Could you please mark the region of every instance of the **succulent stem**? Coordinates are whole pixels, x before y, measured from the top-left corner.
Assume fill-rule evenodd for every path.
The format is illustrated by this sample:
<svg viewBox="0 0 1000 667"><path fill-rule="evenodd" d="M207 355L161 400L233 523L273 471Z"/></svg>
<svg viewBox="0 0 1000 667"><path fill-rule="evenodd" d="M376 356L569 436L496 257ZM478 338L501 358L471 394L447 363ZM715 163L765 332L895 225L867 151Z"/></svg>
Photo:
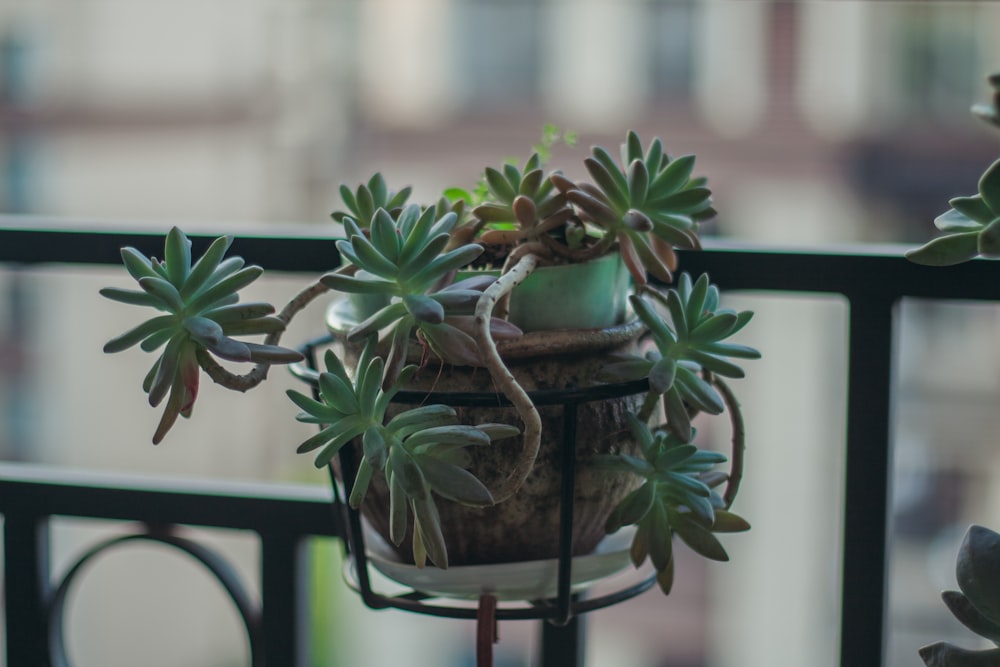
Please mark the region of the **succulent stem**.
<svg viewBox="0 0 1000 667"><path fill-rule="evenodd" d="M508 255L501 270L501 275L505 275L525 257L529 255L533 256L537 265L542 262L544 257L546 262L551 260L551 254L543 243L536 241L523 243L512 249ZM497 299L492 309L494 317L506 320L509 314L509 304L514 285L510 289L506 289ZM534 272L534 265L528 273Z"/></svg>
<svg viewBox="0 0 1000 667"><path fill-rule="evenodd" d="M534 271L540 259L532 254L526 254L515 265L484 291L477 303L475 311L475 339L483 357L483 361L498 388L513 405L524 425L523 446L521 454L512 471L499 488L491 491L495 504L507 499L518 490L533 467L540 445L542 426L540 416L529 395L517 381L502 360L490 333L490 320L497 301L512 290Z"/></svg>
<svg viewBox="0 0 1000 667"><path fill-rule="evenodd" d="M221 366L205 348L199 348L197 352L198 364L215 383L232 390L244 392L254 388L265 380L271 364L262 362L255 365L251 371L243 375L235 374ZM276 316L286 325L302 310L317 297L330 290L327 286L318 281L302 290L292 298ZM274 345L279 344L284 329L267 334L265 344Z"/></svg>
<svg viewBox="0 0 1000 667"><path fill-rule="evenodd" d="M727 510L735 500L743 476L745 443L745 426L742 414L737 398L727 384L718 375L712 374L711 383L719 392L725 404L730 417L732 432L732 447L730 461L731 468L723 498Z"/></svg>

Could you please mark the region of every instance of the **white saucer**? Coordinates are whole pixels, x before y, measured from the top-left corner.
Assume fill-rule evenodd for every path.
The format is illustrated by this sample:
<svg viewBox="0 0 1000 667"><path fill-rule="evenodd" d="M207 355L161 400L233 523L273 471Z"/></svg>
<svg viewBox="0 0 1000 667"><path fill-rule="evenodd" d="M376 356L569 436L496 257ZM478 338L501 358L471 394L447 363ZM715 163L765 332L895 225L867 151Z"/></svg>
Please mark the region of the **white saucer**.
<svg viewBox="0 0 1000 667"><path fill-rule="evenodd" d="M375 569L388 578L422 593L437 597L464 599L477 599L481 594L490 593L502 601L548 599L557 597L558 559L484 565L452 566L445 570L429 565L423 568L400 562L397 556L379 536L366 531L369 559ZM622 529L602 540L593 553L572 558L571 589L578 592L602 579L618 573L631 565L629 550L634 530Z"/></svg>

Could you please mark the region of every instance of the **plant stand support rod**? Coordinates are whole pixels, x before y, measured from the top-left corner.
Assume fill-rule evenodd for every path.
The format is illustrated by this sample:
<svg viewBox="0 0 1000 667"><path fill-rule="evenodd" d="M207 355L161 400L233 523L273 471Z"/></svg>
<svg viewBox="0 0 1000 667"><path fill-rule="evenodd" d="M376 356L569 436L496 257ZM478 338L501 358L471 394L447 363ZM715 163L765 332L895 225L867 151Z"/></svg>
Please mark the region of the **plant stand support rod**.
<svg viewBox="0 0 1000 667"><path fill-rule="evenodd" d="M578 407L577 403L567 403L563 409L563 433L560 452L561 478L560 523L557 596L558 603L557 616L551 621L557 625L566 625L572 617L571 604L571 590L575 485L576 445Z"/></svg>
<svg viewBox="0 0 1000 667"><path fill-rule="evenodd" d="M555 625L545 620L539 623L541 635L537 657L536 667L582 667L584 660L584 616L577 615L572 617L567 625L561 626Z"/></svg>
<svg viewBox="0 0 1000 667"><path fill-rule="evenodd" d="M477 667L493 667L493 645L499 641L498 625L496 614L497 601L496 597L490 594L482 594L479 599L479 604L477 612L477 634L476 651Z"/></svg>

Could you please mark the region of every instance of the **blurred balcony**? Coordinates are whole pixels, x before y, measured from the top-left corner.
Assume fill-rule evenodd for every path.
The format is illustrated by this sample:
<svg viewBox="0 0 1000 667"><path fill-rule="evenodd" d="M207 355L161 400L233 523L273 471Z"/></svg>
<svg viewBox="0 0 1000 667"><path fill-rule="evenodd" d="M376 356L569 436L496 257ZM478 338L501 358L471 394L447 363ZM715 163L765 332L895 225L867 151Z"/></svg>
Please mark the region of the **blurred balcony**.
<svg viewBox="0 0 1000 667"><path fill-rule="evenodd" d="M75 471L65 467L12 462L0 464L0 506L4 529L4 581L7 665L62 664L65 591L78 572L71 564L86 562L101 539L79 548L68 566L56 567L50 557L50 530L67 517L126 523L109 544L133 539L175 546L207 566L232 597L239 612L237 628L245 628L248 660L253 665L311 665L318 636L330 630L311 619L312 599L334 594L344 584L329 576L318 591L307 547L315 539L344 536L338 513L330 505L330 491L322 486L199 480ZM789 313L783 327L813 331L792 316L797 300L810 295L833 296L846 307L844 348L827 351L844 362L846 371L839 424L815 424L817 439L830 430L841 444L829 456L837 462L826 475L841 487L829 496L840 506L831 509L825 495L819 507L837 522L823 526L820 533L834 535L832 588L838 622L831 633L838 656L827 656L815 664L885 665L889 641L891 538L894 416L901 376L896 357L903 310L914 304L1000 301L996 264L981 260L944 270L910 265L897 247L851 247L818 251L718 245L681 256L684 269L696 274L706 270L727 295L754 295L769 304L761 318ZM70 280L94 267L118 264L118 248L129 244L156 255L160 239L149 232L65 222L59 223L28 217L6 217L0 225L0 264L23 275L61 267L60 280ZM322 273L337 262L333 239L309 231L270 236L252 232L238 237L232 252L294 279ZM758 509L752 520L759 526L742 539L767 557L774 559L815 538L817 526L798 521L787 523ZM254 538L258 557L249 575L257 594L245 592L239 570L199 543L199 530L206 527L247 532ZM783 450L784 461L759 483L782 493L784 481L810 468L810 460L795 460L795 451ZM814 387L805 385L744 399L748 402L789 403L791 393L826 392L829 378L813 377ZM75 434L81 444L122 438L116 424L105 422ZM657 665L706 664L667 646L655 658ZM751 437L749 456L774 460L776 444ZM792 595L788 614L812 617L814 609ZM779 643L787 628L763 623L754 632L772 633ZM48 402L39 418L60 420L58 404ZM745 588L733 593L739 597L760 594L755 582L744 580ZM774 350L761 363L782 363L783 350ZM77 391L104 392L100 378ZM777 521L783 530L776 542L767 524ZM799 503L790 486L782 505ZM596 611L591 625L596 630L605 611ZM209 238L195 235L196 250ZM157 578L157 571L144 570L141 577ZM794 405L786 405L790 429ZM816 456L803 446L800 457Z"/></svg>

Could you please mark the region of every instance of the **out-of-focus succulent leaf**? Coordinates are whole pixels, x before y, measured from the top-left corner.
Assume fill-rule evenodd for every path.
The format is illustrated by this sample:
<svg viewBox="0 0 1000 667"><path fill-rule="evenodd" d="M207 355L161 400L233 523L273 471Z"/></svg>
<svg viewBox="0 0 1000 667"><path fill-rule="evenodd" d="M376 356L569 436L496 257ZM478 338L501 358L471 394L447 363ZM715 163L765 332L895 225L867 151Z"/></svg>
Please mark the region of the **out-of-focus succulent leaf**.
<svg viewBox="0 0 1000 667"><path fill-rule="evenodd" d="M915 263L932 266L949 266L959 264L976 257L979 251L978 240L979 235L978 231L969 231L938 237L915 249L908 250L905 254L907 258Z"/></svg>

